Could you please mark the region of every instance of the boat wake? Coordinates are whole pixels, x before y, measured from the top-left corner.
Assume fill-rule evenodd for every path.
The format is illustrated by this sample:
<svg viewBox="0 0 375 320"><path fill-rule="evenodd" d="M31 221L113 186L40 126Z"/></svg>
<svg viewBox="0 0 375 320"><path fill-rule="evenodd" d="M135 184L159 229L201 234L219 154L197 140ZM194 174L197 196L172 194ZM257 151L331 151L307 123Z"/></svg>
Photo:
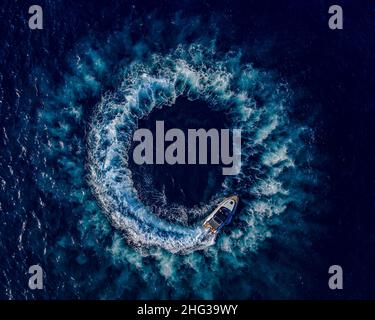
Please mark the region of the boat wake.
<svg viewBox="0 0 375 320"><path fill-rule="evenodd" d="M96 108L90 126L88 137L88 167L90 171L90 183L102 207L116 228L122 231L133 244L144 246L158 246L173 252L187 252L210 245L212 241L203 241L201 226L183 226L165 221L155 216L140 200L138 192L135 188L129 164L129 157L133 133L137 128L138 120L147 117L154 108L173 108L178 97L183 96L190 100L200 100L205 102L216 111L223 112L230 121L232 128L241 128L243 137L242 170L238 176L228 176L214 198L233 192L234 188L248 199L242 215L251 221L252 216L265 217L280 214L284 211L291 199L286 183L280 179L287 171L291 171L295 167L293 147L295 143L302 143L298 137L306 128L297 127L290 131L287 114L289 87L284 83L277 83L268 72L256 69L250 64L241 64L241 51L218 55L214 46L206 47L198 43L194 43L187 46L180 45L168 54L151 54L143 59L129 64L122 72L122 83L114 92L106 94ZM251 194L256 195L255 199L249 200ZM252 227L245 233L253 233Z"/></svg>

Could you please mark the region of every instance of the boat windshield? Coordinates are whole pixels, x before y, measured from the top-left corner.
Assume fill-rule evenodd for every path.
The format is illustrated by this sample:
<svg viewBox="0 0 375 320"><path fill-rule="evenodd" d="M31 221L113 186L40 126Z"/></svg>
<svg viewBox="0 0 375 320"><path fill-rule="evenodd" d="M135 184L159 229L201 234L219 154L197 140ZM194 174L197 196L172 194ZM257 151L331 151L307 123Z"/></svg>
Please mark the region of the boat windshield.
<svg viewBox="0 0 375 320"><path fill-rule="evenodd" d="M230 210L224 207L220 208L216 214L215 213L214 219L217 223L221 224L222 223L226 220L228 215L229 215L230 211Z"/></svg>

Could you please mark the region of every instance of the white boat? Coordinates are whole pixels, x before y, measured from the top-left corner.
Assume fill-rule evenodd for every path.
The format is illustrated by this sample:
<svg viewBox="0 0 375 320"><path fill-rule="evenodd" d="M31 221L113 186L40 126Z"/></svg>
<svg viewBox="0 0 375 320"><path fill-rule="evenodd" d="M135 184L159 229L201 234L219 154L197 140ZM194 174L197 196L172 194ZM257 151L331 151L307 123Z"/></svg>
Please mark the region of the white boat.
<svg viewBox="0 0 375 320"><path fill-rule="evenodd" d="M230 196L232 197L225 198L216 208L205 220L203 224L203 228L209 229L210 232L214 234L218 232L226 225L230 223L235 212L238 204L239 200L238 196Z"/></svg>

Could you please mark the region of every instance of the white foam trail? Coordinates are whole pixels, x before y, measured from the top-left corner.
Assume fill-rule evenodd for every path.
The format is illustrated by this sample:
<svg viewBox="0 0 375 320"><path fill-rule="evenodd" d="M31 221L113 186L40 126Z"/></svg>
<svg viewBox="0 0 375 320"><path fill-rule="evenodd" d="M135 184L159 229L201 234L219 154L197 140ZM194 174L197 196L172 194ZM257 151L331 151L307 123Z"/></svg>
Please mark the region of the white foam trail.
<svg viewBox="0 0 375 320"><path fill-rule="evenodd" d="M168 222L155 216L140 200L133 184L132 174L128 166L128 156L132 134L137 127L137 119L147 116L155 108L173 105L177 97L182 95L192 99L200 99L207 102L211 107L227 114L231 119L233 128L241 128L244 136L245 150L242 155L242 161L246 167L254 154L261 154L264 162L256 164L260 172L264 173L261 166L268 166L272 168L282 161L290 163L287 153L288 139L277 140L279 147L273 151L259 152L267 145L275 145L270 141L284 123L285 112L284 99L279 90L275 90L278 84L273 84L272 92L265 92L264 84L258 91L254 90L265 78L269 81L268 77L248 65L242 66L239 61L240 55L230 61L230 67L224 60L218 60L211 53L200 46L192 45L186 48L181 46L173 53L163 56L154 54L149 62L130 65L124 74L124 80L118 91L111 95L106 95L98 106L90 128L89 141L89 158L90 182L99 201L114 225L125 233L132 243L143 246L158 246L173 252L188 252L206 247L213 243L213 238L208 241L204 231L200 226L186 226ZM278 194L287 195L287 191L277 179L276 170L280 170L279 166L269 175L268 180L264 180L247 190L260 197L265 196L269 197ZM286 206L259 200L244 208L249 212L267 216L282 212ZM249 177L242 173L236 177L227 177L223 184L222 195L233 188L234 178L237 184L249 184ZM264 105L258 105L253 98L254 93L262 98ZM203 215L203 209L208 210L206 206L195 210ZM201 61L198 57L204 57L205 64L194 62ZM184 208L185 214L190 215L189 209Z"/></svg>

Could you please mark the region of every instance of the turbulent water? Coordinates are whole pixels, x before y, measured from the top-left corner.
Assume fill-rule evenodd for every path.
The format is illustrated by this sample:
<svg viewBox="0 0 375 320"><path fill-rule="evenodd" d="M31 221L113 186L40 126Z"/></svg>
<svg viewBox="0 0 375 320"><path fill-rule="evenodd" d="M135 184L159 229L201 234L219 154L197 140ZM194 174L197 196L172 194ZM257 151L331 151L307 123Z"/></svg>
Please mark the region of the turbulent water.
<svg viewBox="0 0 375 320"><path fill-rule="evenodd" d="M26 78L29 87L17 89L17 74L10 104L19 111L13 128L2 125L2 161L0 187L8 196L0 201L1 215L7 217L7 226L18 226L19 230L9 239L1 239L1 247L17 246L15 259L4 262L1 296L6 298L35 297L64 298L249 298L294 297L310 280L300 278L302 267L298 257L307 255L316 227L306 222L306 218L317 211L318 205L314 190L320 187L319 157L315 149L311 115L295 116L294 111L301 98L309 92L275 70L254 62L256 46L222 44L219 21L175 13L167 23L155 13L143 20L128 16L121 21L122 27L111 32L81 36L64 55L45 64L35 64ZM209 118L209 113L222 115L228 129L242 129L242 164L240 174L219 178L210 173L198 179L206 193L193 204L173 198L173 194L155 188L155 176L145 172L140 183L131 162L132 135L140 123L156 112L162 113L177 107L181 116L200 106L208 106L202 113ZM233 222L218 235L208 237L201 225L208 213L225 197L237 194L241 201ZM28 291L22 284L26 276L27 266L39 262L45 271L47 291L41 293ZM195 187L187 181L184 190L193 193ZM161 208L157 215L152 209L153 201ZM3 83L2 97L7 94ZM4 104L2 118L6 119Z"/></svg>

